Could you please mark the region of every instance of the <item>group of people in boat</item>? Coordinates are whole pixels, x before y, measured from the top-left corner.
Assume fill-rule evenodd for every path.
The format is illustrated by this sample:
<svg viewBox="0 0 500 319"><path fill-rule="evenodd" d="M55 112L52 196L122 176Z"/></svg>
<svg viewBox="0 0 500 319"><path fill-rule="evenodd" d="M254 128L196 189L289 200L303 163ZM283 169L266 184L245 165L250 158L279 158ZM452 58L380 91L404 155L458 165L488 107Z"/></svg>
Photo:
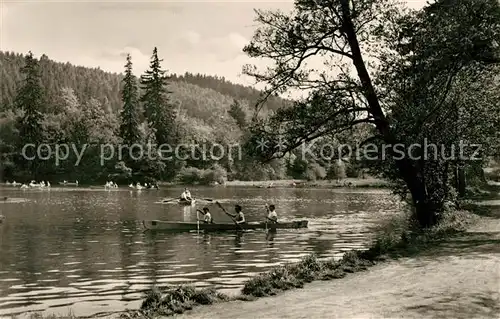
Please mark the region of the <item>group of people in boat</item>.
<svg viewBox="0 0 500 319"><path fill-rule="evenodd" d="M157 183L146 183L143 185L142 186L139 182L134 185L133 183L129 184L129 188L134 188L139 190L142 189L159 189L159 187Z"/></svg>
<svg viewBox="0 0 500 319"><path fill-rule="evenodd" d="M246 224L246 220L241 206L236 204L234 208L235 210L235 214L227 214L238 224L242 225ZM268 206L266 203L266 207L268 214L266 217L269 223L277 223L278 219L274 204ZM212 216L208 207L204 207L203 210L196 210L203 215L203 219L197 219L205 223L214 223Z"/></svg>
<svg viewBox="0 0 500 319"><path fill-rule="evenodd" d="M245 224L246 222L245 216L243 212L242 206L237 204L234 208L235 214L226 213L233 219L234 219L237 224ZM265 205L268 214L266 217L267 221L273 223L278 223L278 218L277 213L275 209L275 205L269 205ZM201 221L205 223L214 223L212 216L208 207L205 207L201 210L197 209L197 212L201 213L203 217ZM183 192L180 196L180 201L192 201L193 198L188 188L185 188Z"/></svg>
<svg viewBox="0 0 500 319"><path fill-rule="evenodd" d="M51 186L50 182L48 181L41 181L40 183L36 183L36 181L32 180L29 184L19 183L18 183L15 181L11 183L7 181L6 184L6 185L10 185L15 187L19 185L21 186L21 189L34 188L50 188Z"/></svg>

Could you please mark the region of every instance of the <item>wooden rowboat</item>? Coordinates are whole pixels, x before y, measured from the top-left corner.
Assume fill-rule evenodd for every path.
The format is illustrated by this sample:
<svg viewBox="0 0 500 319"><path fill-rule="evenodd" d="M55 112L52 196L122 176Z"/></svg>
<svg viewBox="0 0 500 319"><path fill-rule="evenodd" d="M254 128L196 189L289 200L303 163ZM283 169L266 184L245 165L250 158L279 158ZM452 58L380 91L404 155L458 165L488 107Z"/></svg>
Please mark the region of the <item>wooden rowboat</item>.
<svg viewBox="0 0 500 319"><path fill-rule="evenodd" d="M144 227L149 230L178 231L197 231L198 223L188 222L162 221L157 220L144 220L143 223ZM209 224L199 222L199 230L210 231L231 231L261 229L266 229L266 222L252 222L242 225L237 225L233 223ZM308 220L300 220L296 221L275 223L267 223L267 229L289 229L308 228Z"/></svg>
<svg viewBox="0 0 500 319"><path fill-rule="evenodd" d="M193 200L178 200L178 202L181 206L182 205L186 206L195 205L196 199L191 199Z"/></svg>

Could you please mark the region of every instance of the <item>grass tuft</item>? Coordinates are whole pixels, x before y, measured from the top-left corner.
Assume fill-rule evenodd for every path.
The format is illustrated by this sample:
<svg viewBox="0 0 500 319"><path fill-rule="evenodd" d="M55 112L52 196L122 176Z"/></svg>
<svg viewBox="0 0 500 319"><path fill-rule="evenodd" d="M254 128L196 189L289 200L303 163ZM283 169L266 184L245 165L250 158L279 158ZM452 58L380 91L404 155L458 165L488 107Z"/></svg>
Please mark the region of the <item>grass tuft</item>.
<svg viewBox="0 0 500 319"><path fill-rule="evenodd" d="M30 319L77 319L78 317L74 315L72 311L69 311L68 314L64 315L60 315L54 314L45 315L39 312L34 312L29 314L28 317ZM10 319L16 319L19 317L15 315L14 315L10 317L12 318Z"/></svg>
<svg viewBox="0 0 500 319"><path fill-rule="evenodd" d="M142 318L148 318L160 316L169 316L177 314L181 314L188 310L189 310L198 305L207 305L222 301L228 301L229 297L217 291L213 288L203 289L197 289L192 286L186 285L173 288L167 288L162 291L157 287L154 287L146 293L145 298L139 310L121 314L121 319Z"/></svg>

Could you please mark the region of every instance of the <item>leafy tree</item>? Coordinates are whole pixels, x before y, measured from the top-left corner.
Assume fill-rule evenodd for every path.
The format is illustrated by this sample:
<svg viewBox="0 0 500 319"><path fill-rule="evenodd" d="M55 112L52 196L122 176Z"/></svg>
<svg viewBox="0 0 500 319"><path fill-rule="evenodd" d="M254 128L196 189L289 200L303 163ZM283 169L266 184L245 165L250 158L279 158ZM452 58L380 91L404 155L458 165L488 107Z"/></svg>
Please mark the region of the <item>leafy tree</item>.
<svg viewBox="0 0 500 319"><path fill-rule="evenodd" d="M500 12L498 3L489 0L473 1L464 0L460 1L439 1L418 12L400 17L396 21L396 33L383 28L379 30L383 35L386 44L380 57L386 62L378 78L380 85L384 87L385 100L393 121L393 129L398 131L401 139L408 144L418 142L422 145L426 141L446 148L450 153L460 142L482 144L483 155L492 154L492 143L497 137L500 124L498 99L499 95L497 76L499 59L497 41L500 41ZM473 160L434 158L423 159L425 150L421 149L419 155L423 158L417 163L424 172L426 188L434 203L440 207L445 200L453 199L454 192L451 187L457 188L460 196L465 195L465 172L480 172L484 161ZM478 20L477 13L485 16Z"/></svg>
<svg viewBox="0 0 500 319"><path fill-rule="evenodd" d="M20 115L19 113L12 110L6 110L5 112L1 113L0 118L0 178L5 180L13 178L15 174L16 166L14 161L16 157L17 153L16 146L13 142L17 141L18 132L16 128L16 124Z"/></svg>
<svg viewBox="0 0 500 319"><path fill-rule="evenodd" d="M387 0L362 0L354 2L347 0L331 0L325 1L297 0L291 13L257 11L257 20L261 25L244 51L253 58L269 58L275 65L263 73L250 66L245 67L244 72L269 85L262 100L273 95L296 89L308 89L308 95L291 106L278 109L269 119L255 119L251 128L254 136L248 141L250 154L260 156L252 151L251 145L262 139L270 141L265 159L278 157L308 141L327 135L343 132L361 123L372 124L376 130L374 137L382 144L392 146L401 144L407 155L409 150L406 135L400 130L401 122L397 120L396 108L408 104L407 110L418 117L405 116L406 129L418 131L421 127L420 107L412 103L394 102L383 81L377 81L377 77L370 74L370 64L366 62L370 52L376 52L378 42L373 38L378 26L393 25L396 32L400 30L400 26L390 24L390 18L401 12ZM420 100L439 99L434 86L441 84L440 75L450 72L454 75L457 61L462 67L480 63L490 63L494 60L493 45L497 32L499 6L496 1L485 0L476 6L472 0L465 0L455 3L449 14L440 10L439 4L452 2L438 1L439 16L431 10L425 11L417 19L423 22L422 32L410 37L426 48L427 57L421 55L416 59L420 68L437 72L423 76L415 70L393 77L401 82L412 81L415 74L420 84L412 88L428 87L420 96ZM423 228L437 223L437 213L443 208L442 193L446 193L446 184L429 177L436 173L431 162L426 170L420 162L407 156L400 156L392 147L387 151L393 174L386 174L409 191L415 210L415 218ZM286 142L286 149L276 152L278 132ZM324 67L320 69L312 68L306 63L315 59L322 60ZM470 18L464 20L465 15L476 17L487 14L485 19ZM451 42L447 51L437 44ZM481 33L479 37L473 36L479 30L494 30ZM429 50L426 40L437 45ZM382 66L388 61L381 59L377 63ZM435 192L430 194L427 187L431 185ZM391 104L396 105L393 111L389 110ZM401 57L401 64L406 61ZM433 63L419 64L426 61ZM431 123L439 121L434 118Z"/></svg>

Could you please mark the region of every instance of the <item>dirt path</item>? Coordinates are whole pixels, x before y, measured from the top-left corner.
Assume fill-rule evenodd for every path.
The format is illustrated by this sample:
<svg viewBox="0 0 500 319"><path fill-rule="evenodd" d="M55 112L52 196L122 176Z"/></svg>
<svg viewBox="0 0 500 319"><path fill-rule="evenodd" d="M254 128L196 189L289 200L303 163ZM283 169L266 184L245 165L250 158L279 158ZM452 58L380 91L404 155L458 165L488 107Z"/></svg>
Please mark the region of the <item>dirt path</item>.
<svg viewBox="0 0 500 319"><path fill-rule="evenodd" d="M289 291L273 297L259 299L253 302L233 302L197 308L177 318L229 318L233 319L256 318L264 319L273 318L462 318L500 318L500 219L486 217L466 233L443 243L415 258L406 258L377 265L366 272L349 275L344 279L306 284L304 289Z"/></svg>

